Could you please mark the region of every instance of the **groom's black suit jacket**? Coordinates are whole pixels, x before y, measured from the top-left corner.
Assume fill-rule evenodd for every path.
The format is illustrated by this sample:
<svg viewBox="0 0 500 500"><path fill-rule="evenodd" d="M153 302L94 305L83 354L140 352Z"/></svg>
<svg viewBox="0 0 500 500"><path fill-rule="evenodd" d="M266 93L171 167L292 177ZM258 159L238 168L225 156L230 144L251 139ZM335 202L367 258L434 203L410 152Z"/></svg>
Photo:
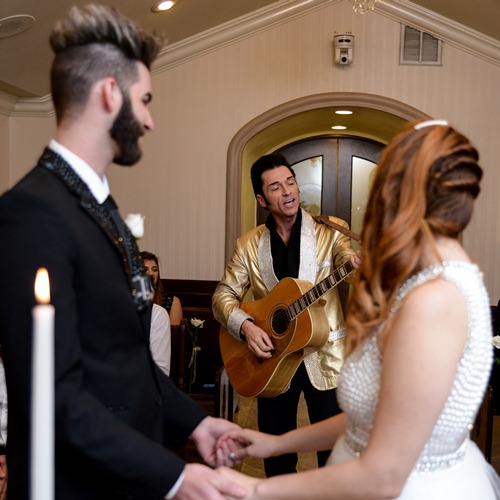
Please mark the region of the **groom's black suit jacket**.
<svg viewBox="0 0 500 500"><path fill-rule="evenodd" d="M176 481L184 465L183 461L164 447L181 445L206 414L197 404L176 389L172 381L154 366L149 349L149 307L139 312L133 301L127 262L109 216L60 156L46 149L37 166L0 199L0 340L4 355L9 400L7 457L9 472L9 499L29 500L29 465L32 323L31 310L35 304L34 281L38 267L47 267L50 276L51 302L55 308L55 385L56 441L55 478L57 500L138 498L161 500Z"/></svg>

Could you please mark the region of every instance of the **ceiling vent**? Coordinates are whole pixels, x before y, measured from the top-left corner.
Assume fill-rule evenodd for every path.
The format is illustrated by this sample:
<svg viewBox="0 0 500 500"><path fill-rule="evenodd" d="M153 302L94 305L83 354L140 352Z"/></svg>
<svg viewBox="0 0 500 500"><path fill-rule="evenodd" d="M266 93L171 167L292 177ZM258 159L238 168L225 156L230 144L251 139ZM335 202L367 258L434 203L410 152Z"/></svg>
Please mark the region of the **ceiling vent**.
<svg viewBox="0 0 500 500"><path fill-rule="evenodd" d="M401 29L400 56L400 64L405 65L441 65L442 41L427 33L402 24Z"/></svg>

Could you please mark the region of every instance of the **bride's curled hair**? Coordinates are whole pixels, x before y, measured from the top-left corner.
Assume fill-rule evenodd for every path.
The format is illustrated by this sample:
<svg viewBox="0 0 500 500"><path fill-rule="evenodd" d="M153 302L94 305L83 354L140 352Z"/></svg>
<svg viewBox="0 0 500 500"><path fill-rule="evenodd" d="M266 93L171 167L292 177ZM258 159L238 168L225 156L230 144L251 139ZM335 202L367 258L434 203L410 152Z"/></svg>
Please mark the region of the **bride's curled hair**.
<svg viewBox="0 0 500 500"><path fill-rule="evenodd" d="M446 124L430 122L411 122L393 139L383 151L370 193L361 236L362 246L362 261L348 304L346 324L348 353L387 319L391 305L400 287L409 277L435 262L441 261L434 244L434 238L439 235L456 239L467 225L472 215L473 203L480 190L479 183L482 177L482 170L478 164L478 153L467 138Z"/></svg>

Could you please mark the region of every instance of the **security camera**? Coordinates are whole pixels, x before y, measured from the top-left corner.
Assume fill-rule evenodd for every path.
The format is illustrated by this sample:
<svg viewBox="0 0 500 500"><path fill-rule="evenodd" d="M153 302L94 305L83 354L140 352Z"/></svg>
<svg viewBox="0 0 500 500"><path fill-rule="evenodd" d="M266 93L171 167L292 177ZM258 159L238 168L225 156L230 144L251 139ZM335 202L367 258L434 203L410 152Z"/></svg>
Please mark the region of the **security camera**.
<svg viewBox="0 0 500 500"><path fill-rule="evenodd" d="M352 58L352 56L350 60L349 56L349 52L348 49L340 49L339 54L339 58L338 63L342 65L348 65Z"/></svg>
<svg viewBox="0 0 500 500"><path fill-rule="evenodd" d="M346 66L353 62L353 58L354 36L349 34L343 34L334 36L335 63L336 63L342 66Z"/></svg>

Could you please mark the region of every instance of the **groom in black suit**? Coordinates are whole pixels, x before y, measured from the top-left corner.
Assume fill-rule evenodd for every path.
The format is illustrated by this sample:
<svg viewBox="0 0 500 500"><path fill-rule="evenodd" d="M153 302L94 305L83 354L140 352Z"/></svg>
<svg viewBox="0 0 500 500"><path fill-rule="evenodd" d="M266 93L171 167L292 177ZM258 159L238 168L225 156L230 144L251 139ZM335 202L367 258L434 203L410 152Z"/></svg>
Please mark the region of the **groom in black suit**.
<svg viewBox="0 0 500 500"><path fill-rule="evenodd" d="M154 365L149 348L150 292L142 273L136 243L114 209L105 174L109 164L134 165L140 158L139 138L154 126L148 107L151 97L150 65L159 51L159 42L113 9L91 5L71 9L67 17L56 25L50 39L55 55L51 73L52 94L57 120L57 133L33 169L0 199L0 257L3 263L0 291L0 342L3 349L8 389L9 409L7 462L9 470L9 500L28 500L30 488L30 424L31 416L32 309L35 304L33 288L37 268L48 268L51 287L51 301L55 308L55 491L57 500L91 500L187 498L242 496L243 490L203 464L186 464L168 449L192 439L208 465L232 465L214 449L217 438L236 424L210 417L181 391Z"/></svg>

